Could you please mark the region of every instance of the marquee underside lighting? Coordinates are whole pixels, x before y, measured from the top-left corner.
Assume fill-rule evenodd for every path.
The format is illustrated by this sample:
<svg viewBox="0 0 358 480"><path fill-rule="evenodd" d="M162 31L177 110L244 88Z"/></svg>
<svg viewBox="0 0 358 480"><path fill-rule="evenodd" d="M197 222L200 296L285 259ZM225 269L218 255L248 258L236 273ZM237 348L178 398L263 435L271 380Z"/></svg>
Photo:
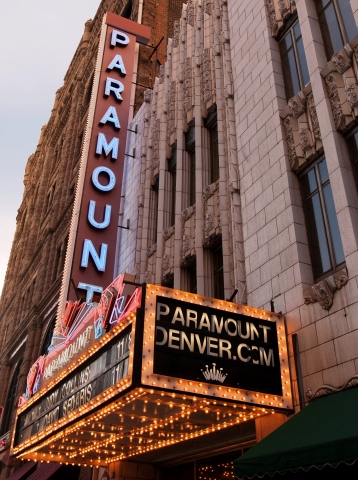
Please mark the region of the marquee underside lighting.
<svg viewBox="0 0 358 480"><path fill-rule="evenodd" d="M135 457L158 450L158 459L162 448L215 432L262 416L275 413L274 409L235 403L204 397L138 388L112 402L83 419L75 421L75 423L44 440L32 441L25 447L21 444L13 451L19 458L44 462L53 461L61 463L94 466L104 466L115 461Z"/></svg>

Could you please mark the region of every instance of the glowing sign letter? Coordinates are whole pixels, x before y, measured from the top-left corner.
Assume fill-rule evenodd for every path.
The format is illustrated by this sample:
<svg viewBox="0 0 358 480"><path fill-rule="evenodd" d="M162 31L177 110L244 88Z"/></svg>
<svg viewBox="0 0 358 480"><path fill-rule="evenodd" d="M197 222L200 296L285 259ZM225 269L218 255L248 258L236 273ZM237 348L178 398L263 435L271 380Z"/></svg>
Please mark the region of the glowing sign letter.
<svg viewBox="0 0 358 480"><path fill-rule="evenodd" d="M108 144L105 136L103 133L99 133L97 138L96 153L97 155L101 155L104 150L105 157L106 156L108 156L111 152L111 159L116 160L118 157L118 155L119 139L115 137Z"/></svg>
<svg viewBox="0 0 358 480"><path fill-rule="evenodd" d="M126 75L126 71L125 66L122 59L121 55L118 54L114 56L114 57L110 63L107 68L107 71L116 70L118 71L121 76L125 76Z"/></svg>
<svg viewBox="0 0 358 480"><path fill-rule="evenodd" d="M130 40L128 36L124 33L117 30L113 30L111 37L111 48L113 48L116 46L125 46L129 44Z"/></svg>
<svg viewBox="0 0 358 480"><path fill-rule="evenodd" d="M91 240L85 239L84 241L82 255L81 263L81 267L86 268L88 267L89 256L90 254L92 258L98 271L105 272L108 245L103 243L102 242L99 256Z"/></svg>
<svg viewBox="0 0 358 480"><path fill-rule="evenodd" d="M102 293L103 289L102 287L89 284L81 282L79 282L77 286L77 288L82 290L86 290L86 303L90 303L91 302L93 297L93 293Z"/></svg>
<svg viewBox="0 0 358 480"><path fill-rule="evenodd" d="M103 221L101 223L97 222L94 218L94 216L96 205L96 201L92 200L91 199L89 203L88 216L88 220L90 224L94 227L98 229L102 229L106 228L109 224L110 223L111 211L111 206L106 204L105 208L104 217Z"/></svg>
<svg viewBox="0 0 358 480"><path fill-rule="evenodd" d="M117 112L114 106L110 106L102 118L99 123L100 125L104 125L109 122L110 123L112 123L115 129L120 129L120 123L118 117Z"/></svg>
<svg viewBox="0 0 358 480"><path fill-rule="evenodd" d="M98 190L107 192L112 190L114 187L116 182L116 178L114 173L113 172L113 171L106 167L102 166L95 168L92 174L92 180L93 184ZM109 176L109 181L107 185L104 185L99 182L99 176L101 173L105 173Z"/></svg>

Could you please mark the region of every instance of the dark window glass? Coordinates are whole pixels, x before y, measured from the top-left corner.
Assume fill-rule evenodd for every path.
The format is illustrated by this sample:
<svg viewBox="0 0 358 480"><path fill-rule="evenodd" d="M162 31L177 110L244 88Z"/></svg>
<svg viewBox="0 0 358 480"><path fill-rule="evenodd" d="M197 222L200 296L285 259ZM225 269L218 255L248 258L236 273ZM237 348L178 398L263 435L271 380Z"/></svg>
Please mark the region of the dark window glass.
<svg viewBox="0 0 358 480"><path fill-rule="evenodd" d="M150 194L149 223L149 230L148 234L149 238L149 244L154 244L157 240L157 234L158 212L158 204L159 182L159 177L158 175L153 179L153 183L152 185Z"/></svg>
<svg viewBox="0 0 358 480"><path fill-rule="evenodd" d="M214 297L220 299L224 299L224 283L223 260L223 256L222 249L221 245L215 249L212 253L213 258L214 282Z"/></svg>
<svg viewBox="0 0 358 480"><path fill-rule="evenodd" d="M351 160L354 174L356 183L358 187L358 131L357 131L347 139L347 141L348 147Z"/></svg>
<svg viewBox="0 0 358 480"><path fill-rule="evenodd" d="M358 30L354 18L350 2L350 0L317 0L316 2L321 30L326 51L327 57L329 60L334 53L343 48L344 44L351 40L358 34Z"/></svg>
<svg viewBox="0 0 358 480"><path fill-rule="evenodd" d="M14 410L17 392L17 389L21 364L21 359L16 366L15 370L13 374L9 389L6 400L4 412L3 417L3 422L1 426L1 430L0 435L5 434L10 428Z"/></svg>
<svg viewBox="0 0 358 480"><path fill-rule="evenodd" d="M218 139L217 116L216 111L211 113L206 120L205 125L209 133L209 182L212 183L216 182L219 178L219 160Z"/></svg>
<svg viewBox="0 0 358 480"><path fill-rule="evenodd" d="M303 199L311 257L314 275L316 279L340 265L344 262L344 256L343 249L330 182L325 158L312 166L309 170L305 172L301 179L301 188Z"/></svg>
<svg viewBox="0 0 358 480"><path fill-rule="evenodd" d="M197 293L197 277L196 262L195 264L191 266L188 270L188 291L192 293Z"/></svg>
<svg viewBox="0 0 358 480"><path fill-rule="evenodd" d="M42 346L40 355L46 355L48 354L48 350L51 345L52 341L52 339L56 323L56 316L51 322L47 329L44 340Z"/></svg>
<svg viewBox="0 0 358 480"><path fill-rule="evenodd" d="M188 154L189 158L189 206L196 204L196 170L195 147L195 127L191 126L186 134L185 139L185 148Z"/></svg>
<svg viewBox="0 0 358 480"><path fill-rule="evenodd" d="M288 99L296 95L309 81L309 77L307 63L303 45L300 27L298 20L283 36L279 43L282 65L283 74L285 83L286 93Z"/></svg>
<svg viewBox="0 0 358 480"><path fill-rule="evenodd" d="M170 183L169 187L170 191L170 195L169 216L169 226L175 225L175 211L176 189L176 178L177 156L177 152L176 148L173 148L171 157L168 161L168 170L170 174Z"/></svg>

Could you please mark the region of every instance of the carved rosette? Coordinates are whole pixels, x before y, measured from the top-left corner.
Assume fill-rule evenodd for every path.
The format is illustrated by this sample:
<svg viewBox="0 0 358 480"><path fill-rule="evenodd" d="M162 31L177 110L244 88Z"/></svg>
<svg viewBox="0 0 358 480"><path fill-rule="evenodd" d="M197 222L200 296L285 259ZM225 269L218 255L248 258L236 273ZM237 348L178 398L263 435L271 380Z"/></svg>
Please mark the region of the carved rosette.
<svg viewBox="0 0 358 480"><path fill-rule="evenodd" d="M335 124L337 130L342 130L345 125L345 119L339 96L336 81L335 83L334 75L330 74L325 77L325 82L327 86L327 89L332 111Z"/></svg>
<svg viewBox="0 0 358 480"><path fill-rule="evenodd" d="M212 99L212 73L210 53L210 48L204 48L202 55L202 62L201 67L202 75L203 83L202 81L203 89L203 98L204 104Z"/></svg>
<svg viewBox="0 0 358 480"><path fill-rule="evenodd" d="M334 294L336 290L340 290L343 286L347 284L348 280L347 269L342 269L329 277L315 284L311 287L307 289L303 292L304 302L307 305L312 304L318 302L323 309L329 310L333 304Z"/></svg>
<svg viewBox="0 0 358 480"><path fill-rule="evenodd" d="M299 94L293 97L288 101L288 105L292 115L296 118L299 118L302 114L306 112L306 97L301 93L299 93Z"/></svg>
<svg viewBox="0 0 358 480"><path fill-rule="evenodd" d="M187 24L191 25L193 28L195 19L195 14L193 0L188 0L187 5L186 13L187 15Z"/></svg>
<svg viewBox="0 0 358 480"><path fill-rule="evenodd" d="M170 84L168 95L168 136L175 132L175 124L176 104L175 100L176 88L176 83L174 79Z"/></svg>
<svg viewBox="0 0 358 480"><path fill-rule="evenodd" d="M179 20L175 20L174 22L174 26L173 43L173 48L178 47L179 43L179 36L180 26L180 22Z"/></svg>
<svg viewBox="0 0 358 480"><path fill-rule="evenodd" d="M307 95L307 109L308 109L311 120L312 126L312 130L315 138L317 139L321 139L321 134L316 109L313 94L312 92Z"/></svg>
<svg viewBox="0 0 358 480"><path fill-rule="evenodd" d="M184 109L185 113L188 113L192 108L192 61L191 57L187 57L184 61Z"/></svg>
<svg viewBox="0 0 358 480"><path fill-rule="evenodd" d="M294 170L298 168L298 165L299 161L296 152L294 136L290 116L289 116L285 118L283 123L285 132L288 150L288 155L291 169Z"/></svg>
<svg viewBox="0 0 358 480"><path fill-rule="evenodd" d="M333 54L331 60L335 68L341 75L353 65L349 56L344 48L341 49L341 50Z"/></svg>

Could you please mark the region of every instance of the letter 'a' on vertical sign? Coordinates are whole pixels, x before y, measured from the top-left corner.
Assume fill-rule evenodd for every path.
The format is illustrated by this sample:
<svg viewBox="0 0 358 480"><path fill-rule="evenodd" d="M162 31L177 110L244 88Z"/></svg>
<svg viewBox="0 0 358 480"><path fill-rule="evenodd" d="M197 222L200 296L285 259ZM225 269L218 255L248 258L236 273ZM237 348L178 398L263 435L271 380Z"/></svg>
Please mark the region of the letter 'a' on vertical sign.
<svg viewBox="0 0 358 480"><path fill-rule="evenodd" d="M81 159L81 164L73 213L58 311L58 319L66 300L75 301L79 295L89 301L87 284L91 286L91 291L101 291L113 282L115 275L115 260L118 230L117 220L120 213L122 182L124 168L127 128L129 119L130 105L136 42L146 44L150 39L150 28L109 12L107 12L103 21L96 66Z"/></svg>

